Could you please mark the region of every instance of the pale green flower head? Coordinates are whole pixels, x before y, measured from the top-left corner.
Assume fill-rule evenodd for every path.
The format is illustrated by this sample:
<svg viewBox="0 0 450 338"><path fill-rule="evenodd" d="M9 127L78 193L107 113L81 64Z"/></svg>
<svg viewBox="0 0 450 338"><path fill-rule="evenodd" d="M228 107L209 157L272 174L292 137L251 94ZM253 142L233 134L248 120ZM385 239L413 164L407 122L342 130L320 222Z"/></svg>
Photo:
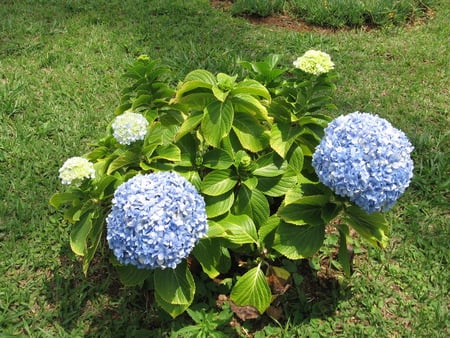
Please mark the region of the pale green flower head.
<svg viewBox="0 0 450 338"><path fill-rule="evenodd" d="M140 55L139 55L137 59L141 61L149 61L150 59L150 57L148 55L144 54Z"/></svg>
<svg viewBox="0 0 450 338"><path fill-rule="evenodd" d="M293 63L295 67L307 73L312 74L317 76L328 72L334 68L334 64L331 60L330 56L326 53L320 51L314 50L309 50L302 56L297 58Z"/></svg>
<svg viewBox="0 0 450 338"><path fill-rule="evenodd" d="M72 157L67 160L59 170L59 177L62 181L62 184L79 186L86 178L95 178L95 170L93 164L86 159L81 157Z"/></svg>
<svg viewBox="0 0 450 338"><path fill-rule="evenodd" d="M147 131L148 122L144 116L138 113L134 113L126 110L123 114L116 117L112 125L114 138L121 144L128 145L136 141L144 139L146 135Z"/></svg>

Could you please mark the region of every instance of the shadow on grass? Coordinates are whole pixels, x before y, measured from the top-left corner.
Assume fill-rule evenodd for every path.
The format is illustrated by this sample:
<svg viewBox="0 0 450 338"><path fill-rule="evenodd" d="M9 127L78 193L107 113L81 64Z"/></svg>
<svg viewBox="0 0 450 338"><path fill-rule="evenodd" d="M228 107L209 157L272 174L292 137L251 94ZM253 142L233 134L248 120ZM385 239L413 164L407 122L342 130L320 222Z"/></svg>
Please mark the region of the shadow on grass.
<svg viewBox="0 0 450 338"><path fill-rule="evenodd" d="M268 311L270 316L263 316L250 325L253 331L262 330L267 325L274 326L275 322L282 329L288 330L289 327L299 327L303 325L308 325L311 321L324 320L335 315L340 302L348 299L352 296L350 291L338 276L339 272L325 269L317 270L311 267L309 260L305 259L296 262L297 268L297 272L293 274L294 278L287 292L274 301Z"/></svg>
<svg viewBox="0 0 450 338"><path fill-rule="evenodd" d="M45 286L45 294L49 303L53 305L54 317L57 322L55 326L59 326L69 335L80 335L84 337L123 337L144 335L145 336L151 335L164 336L163 327L169 327L170 317L153 306L154 302L151 294L139 287L124 287L118 279L115 270L106 259L94 259L89 269L88 276L84 276L81 267L81 262L76 260L68 245L61 249L60 254L61 266L53 271L53 278L49 279Z"/></svg>
<svg viewBox="0 0 450 338"><path fill-rule="evenodd" d="M120 337L153 336L166 337L170 336L170 332L186 325L192 324L188 316L182 315L174 321L165 313L156 307L152 293L140 287L124 287L118 279L115 271L107 259L97 259L92 263L87 278L81 270L81 263L75 259L67 244L60 251L61 266L54 270L53 277L46 282L46 297L54 310L55 325L60 327L68 334L81 335L85 337ZM324 319L334 315L339 302L348 297L348 292L342 287L337 278L329 274L325 275L312 269L305 260L298 263L298 275L303 280L299 283L295 283L281 296L272 303L270 315L264 315L256 319L248 320L244 322L236 318L234 322L245 328L249 332L255 332L263 329L267 326L283 325L288 322L295 326L309 323L312 319Z"/></svg>

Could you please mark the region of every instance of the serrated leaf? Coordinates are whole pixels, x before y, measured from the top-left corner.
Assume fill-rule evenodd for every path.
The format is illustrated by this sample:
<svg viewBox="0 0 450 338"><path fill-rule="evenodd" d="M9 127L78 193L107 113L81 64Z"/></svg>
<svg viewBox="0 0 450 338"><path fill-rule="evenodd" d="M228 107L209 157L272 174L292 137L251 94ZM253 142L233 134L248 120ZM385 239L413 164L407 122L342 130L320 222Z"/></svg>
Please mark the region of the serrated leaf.
<svg viewBox="0 0 450 338"><path fill-rule="evenodd" d="M271 124L273 118L269 117L267 109L258 99L251 95L245 94L237 94L232 97L233 106L234 106L236 112L247 113L252 115L261 120L265 120Z"/></svg>
<svg viewBox="0 0 450 338"><path fill-rule="evenodd" d="M201 111L196 111L186 118L186 119L182 124L179 129L175 137L175 141L179 141L182 137L191 132L199 125L203 117L203 112Z"/></svg>
<svg viewBox="0 0 450 338"><path fill-rule="evenodd" d="M239 83L235 86L231 92L233 95L238 94L247 94L255 96L259 96L264 98L270 101L271 97L270 93L266 87L257 81L253 80L249 79L251 80L245 80Z"/></svg>
<svg viewBox="0 0 450 338"><path fill-rule="evenodd" d="M166 302L159 294L155 292L155 299L157 304L173 318L175 318L184 312L189 308L190 304L171 304L170 302Z"/></svg>
<svg viewBox="0 0 450 338"><path fill-rule="evenodd" d="M246 272L236 283L231 292L230 299L239 306L253 306L258 310L260 314L264 313L269 306L272 298L271 291L260 265Z"/></svg>
<svg viewBox="0 0 450 338"><path fill-rule="evenodd" d="M350 258L347 246L347 237L348 227L345 225L340 224L339 235L340 235L339 244L338 259L344 270L346 276L349 277L351 276L351 258ZM345 231L341 230L342 228L346 228Z"/></svg>
<svg viewBox="0 0 450 338"><path fill-rule="evenodd" d="M208 218L213 218L224 214L228 212L231 208L233 204L235 199L234 192L231 190L219 196L203 196L206 204L206 211Z"/></svg>
<svg viewBox="0 0 450 338"><path fill-rule="evenodd" d="M139 269L133 265L117 265L116 268L120 281L126 286L133 286L142 285L146 279L152 276L153 270L143 269Z"/></svg>
<svg viewBox="0 0 450 338"><path fill-rule="evenodd" d="M187 265L186 260L177 265L175 269L165 268L167 269L157 269L153 271L155 292L167 303L179 305L190 305L193 300L195 292L195 285L193 277Z"/></svg>
<svg viewBox="0 0 450 338"><path fill-rule="evenodd" d="M192 71L186 75L185 80L186 81L198 81L202 82L206 84L214 85L217 81L215 76L210 72L206 70L201 69L197 69Z"/></svg>
<svg viewBox="0 0 450 338"><path fill-rule="evenodd" d="M269 142L269 137L265 129L259 122L257 119L247 114L240 113L235 115L235 118L233 122L233 129L240 142L244 148L253 152L257 152L262 150L266 148Z"/></svg>
<svg viewBox="0 0 450 338"><path fill-rule="evenodd" d="M221 141L224 137L228 135L231 129L234 117L234 109L232 104L228 101L223 102L215 101L207 105L204 110L204 116L201 122L201 128L205 141L209 144L214 147L219 147Z"/></svg>
<svg viewBox="0 0 450 338"><path fill-rule="evenodd" d="M226 230L218 223L211 220L208 220L208 226L207 237L209 238L222 237L226 237Z"/></svg>
<svg viewBox="0 0 450 338"><path fill-rule="evenodd" d="M207 174L204 178L201 185L201 192L207 195L212 196L218 196L223 194L233 189L238 182L238 178L235 176L231 170L214 170Z"/></svg>
<svg viewBox="0 0 450 338"><path fill-rule="evenodd" d="M281 176L271 177L258 177L258 184L257 189L263 193L268 196L277 197L285 195L297 182L297 178L294 172L288 168L285 174Z"/></svg>
<svg viewBox="0 0 450 338"><path fill-rule="evenodd" d="M300 225L308 224L320 226L321 225L325 225L326 223L322 218L322 212L323 206L328 202L328 197L323 195L315 195L313 196L305 196L293 203L281 206L277 213L280 218L289 223Z"/></svg>
<svg viewBox="0 0 450 338"><path fill-rule="evenodd" d="M207 152L203 155L203 163L202 163L205 167L213 169L228 169L234 162L231 156L225 151L219 148L215 148Z"/></svg>
<svg viewBox="0 0 450 338"><path fill-rule="evenodd" d="M280 156L273 152L268 154L260 157L256 162L257 167L252 173L257 176L268 177L274 177L279 176L284 174L287 168L287 162L283 160Z"/></svg>
<svg viewBox="0 0 450 338"><path fill-rule="evenodd" d="M93 212L85 212L81 217L74 225L71 231L70 236L70 245L73 252L78 255L83 256L87 253L87 239L90 232L92 228L92 220Z"/></svg>
<svg viewBox="0 0 450 338"><path fill-rule="evenodd" d="M239 215L235 215L229 214L226 218L219 221L218 223L225 229L227 233L227 237L232 243L237 244L258 243L258 238L257 231L255 225L253 221L249 216L244 214Z"/></svg>
<svg viewBox="0 0 450 338"><path fill-rule="evenodd" d="M83 193L80 191L73 191L69 192L66 192L56 193L52 195L49 201L50 205L54 207L55 208L60 208L61 205L68 203L72 203L79 200L83 197Z"/></svg>
<svg viewBox="0 0 450 338"><path fill-rule="evenodd" d="M267 219L265 223L262 224L258 230L258 234L259 238L260 241L264 241L267 236L277 229L277 228L281 222L281 220L278 216L274 215L272 215Z"/></svg>
<svg viewBox="0 0 450 338"><path fill-rule="evenodd" d="M153 159L162 158L160 159L165 159L171 161L176 162L181 160L181 150L174 144L170 143L168 144L162 145L156 148L156 156L153 157Z"/></svg>
<svg viewBox="0 0 450 338"><path fill-rule="evenodd" d="M299 134L300 130L298 126L291 126L290 122L284 123L280 122L272 126L270 138L270 146L283 158L285 158L295 141L297 135Z"/></svg>
<svg viewBox="0 0 450 338"><path fill-rule="evenodd" d="M86 275L90 264L96 252L100 242L104 227L104 216L101 212L100 215L96 215L96 218L93 218L91 231L90 231L86 242L87 244L86 252L83 258L82 269L84 274Z"/></svg>
<svg viewBox="0 0 450 338"><path fill-rule="evenodd" d="M132 165L138 165L140 161L139 156L139 155L134 152L130 151L126 151L126 152L119 156L110 163L108 167L107 174L107 175L111 175L114 172L124 167L126 167Z"/></svg>
<svg viewBox="0 0 450 338"><path fill-rule="evenodd" d="M221 273L219 269L219 265L221 260L222 252L222 248L220 244L216 241L210 238L203 238L197 243L192 252L194 256L201 265L203 270L211 279L217 277Z"/></svg>
<svg viewBox="0 0 450 338"><path fill-rule="evenodd" d="M385 248L388 242L388 238L386 234L388 230L388 223L385 218L383 214L377 212L369 214L355 205L345 209L344 216L344 221L350 225L366 240L372 245L377 248Z"/></svg>
<svg viewBox="0 0 450 338"><path fill-rule="evenodd" d="M319 250L323 243L325 232L325 226L316 226L308 225L298 226L291 224L281 222L276 230L273 248L280 253L288 258L293 260L311 257L314 254Z"/></svg>
<svg viewBox="0 0 450 338"><path fill-rule="evenodd" d="M229 91L224 91L217 86L215 84L212 88L212 91L214 96L218 101L223 102L225 101L229 93Z"/></svg>
<svg viewBox="0 0 450 338"><path fill-rule="evenodd" d="M247 214L255 223L258 226L262 224L266 221L269 216L270 212L270 208L269 203L266 198L264 194L257 190L250 190L246 185L241 185L239 189L238 193L236 197L235 210L234 208L236 214Z"/></svg>
<svg viewBox="0 0 450 338"><path fill-rule="evenodd" d="M295 146L293 147L292 147L288 156L288 163L290 168L300 176L302 177L301 172L303 168L304 160L304 154L301 147L299 146Z"/></svg>

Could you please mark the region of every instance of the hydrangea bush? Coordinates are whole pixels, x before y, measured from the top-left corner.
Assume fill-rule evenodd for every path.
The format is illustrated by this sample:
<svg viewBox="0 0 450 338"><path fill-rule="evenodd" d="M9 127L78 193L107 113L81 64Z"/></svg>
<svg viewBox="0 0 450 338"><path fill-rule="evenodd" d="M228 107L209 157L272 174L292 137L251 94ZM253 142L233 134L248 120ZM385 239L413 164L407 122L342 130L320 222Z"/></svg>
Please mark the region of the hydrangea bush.
<svg viewBox="0 0 450 338"><path fill-rule="evenodd" d="M192 304L197 289L205 290L206 280L227 280L229 300L238 306L251 306L262 315L276 297L269 282L275 278L289 279L289 273L283 265L285 260L298 260L312 257L323 245L327 227L335 227L340 236L338 257L344 272L350 274L347 244L351 227L373 246L382 248L386 246L388 225L382 213L390 208L405 190L412 176L411 145L403 133L376 115L358 112L331 119L327 113L336 108L332 101L337 75L329 54L309 50L289 67L281 66L276 54L260 62L242 62L244 78L200 69L192 71L174 87L169 69L147 56L142 56L130 65L125 73L129 86L124 89L112 123L105 134L85 156L66 161L60 170L60 176L67 189L53 195L49 203L64 211L64 219L71 223L70 244L74 253L82 257L84 274L88 273L89 265L99 248L108 253L121 281L126 285L146 285L152 289L159 306L174 317L182 313Z"/></svg>

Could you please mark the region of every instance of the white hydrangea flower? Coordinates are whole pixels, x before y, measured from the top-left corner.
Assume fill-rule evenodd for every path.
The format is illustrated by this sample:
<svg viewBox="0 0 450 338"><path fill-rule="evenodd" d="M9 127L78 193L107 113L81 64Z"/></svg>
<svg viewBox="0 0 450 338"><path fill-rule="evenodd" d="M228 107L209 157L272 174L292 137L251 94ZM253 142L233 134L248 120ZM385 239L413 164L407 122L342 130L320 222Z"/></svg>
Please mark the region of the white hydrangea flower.
<svg viewBox="0 0 450 338"><path fill-rule="evenodd" d="M62 181L62 184L69 185L73 185L77 186L81 184L84 179L89 178L95 178L95 172L94 165L86 159L81 157L72 157L67 160L59 170L59 177Z"/></svg>
<svg viewBox="0 0 450 338"><path fill-rule="evenodd" d="M309 50L302 56L297 58L293 63L294 67L298 68L307 73L309 73L317 76L328 72L334 68L334 64L331 60L331 57L326 53L320 51L314 50Z"/></svg>
<svg viewBox="0 0 450 338"><path fill-rule="evenodd" d="M144 116L140 114L127 111L122 114L116 117L112 125L114 138L121 144L128 145L136 141L144 139L146 135L147 131L148 122Z"/></svg>

